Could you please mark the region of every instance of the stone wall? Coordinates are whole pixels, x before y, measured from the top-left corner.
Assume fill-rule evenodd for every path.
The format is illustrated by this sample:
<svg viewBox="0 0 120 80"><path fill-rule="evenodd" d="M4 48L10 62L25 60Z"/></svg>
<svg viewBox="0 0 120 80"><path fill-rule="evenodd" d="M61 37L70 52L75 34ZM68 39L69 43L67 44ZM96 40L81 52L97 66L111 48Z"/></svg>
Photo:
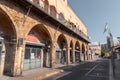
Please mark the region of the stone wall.
<svg viewBox="0 0 120 80"><path fill-rule="evenodd" d="M45 33L44 35L44 33L41 35L45 36L47 35L45 35L46 34L50 36L51 44L52 42L51 51L51 67L54 67L55 63L55 56L57 45L57 41L60 35L63 35L65 40L66 40L67 48L66 46L67 52L67 61L68 65L70 63L69 52L70 42L72 41L75 49L75 45L77 41L78 42L80 46L80 50L82 50L82 43L85 47L88 46L88 43L87 43L82 40L77 39L77 37L70 35L67 33L63 31L58 28L58 29L52 24L43 20L36 15L32 12L31 11L29 15L26 15L27 11L26 11L23 9L18 5L12 2L9 2L5 0L1 0L3 1L0 1L0 13L6 14L4 16L5 16L9 19L10 19L9 23L10 23L9 27L10 27L12 32L14 32L15 37L16 41L14 43L14 47L11 48L14 48L9 50L13 50L12 51L8 51L6 52L7 56L6 57L8 56L13 59L9 59L12 60L11 66L9 70L10 70L12 75L14 76L19 75L21 75L23 71L24 57L26 41L26 39L25 39L28 34L34 27L39 26L37 27L41 30L38 30L38 32L44 29L45 31ZM5 66L4 65L8 59L6 58L7 60L4 59L5 54L3 54L2 57L2 67L0 71L1 71L1 75L3 73L4 69ZM21 37L23 39L23 43L20 45L19 46L19 42L18 42ZM8 39L5 36L6 40ZM12 47L10 45L9 48ZM74 56L73 54L73 58L75 58ZM1 25L0 27L2 27L4 29ZM8 48L9 47L5 47L6 48ZM76 60L74 59L73 59L74 61ZM2 16L4 15L0 15ZM7 46L6 44L5 46ZM87 50L86 48L85 50Z"/></svg>

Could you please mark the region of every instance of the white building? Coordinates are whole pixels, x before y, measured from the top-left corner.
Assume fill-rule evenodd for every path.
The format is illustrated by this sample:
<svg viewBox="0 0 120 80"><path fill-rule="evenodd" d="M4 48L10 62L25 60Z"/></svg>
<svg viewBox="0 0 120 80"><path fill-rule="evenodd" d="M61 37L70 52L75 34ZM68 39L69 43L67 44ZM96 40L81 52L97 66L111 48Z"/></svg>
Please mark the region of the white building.
<svg viewBox="0 0 120 80"><path fill-rule="evenodd" d="M95 60L98 59L101 53L101 45L99 44L90 44L89 47L89 52L90 58L94 60L95 58Z"/></svg>

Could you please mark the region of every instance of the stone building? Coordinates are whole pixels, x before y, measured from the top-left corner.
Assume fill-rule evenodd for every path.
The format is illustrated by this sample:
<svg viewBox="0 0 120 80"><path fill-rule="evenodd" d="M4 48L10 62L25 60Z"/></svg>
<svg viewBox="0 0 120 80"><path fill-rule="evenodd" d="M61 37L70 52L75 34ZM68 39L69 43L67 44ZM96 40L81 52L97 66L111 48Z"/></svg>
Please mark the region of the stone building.
<svg viewBox="0 0 120 80"><path fill-rule="evenodd" d="M53 68L58 64L71 64L77 62L84 61L88 59L88 51L89 47L88 44L90 41L88 35L88 31L84 24L82 22L76 15L68 5L66 0L0 0L0 75L8 74L12 76L16 76L21 75L25 70L36 69L34 68L48 67Z"/></svg>
<svg viewBox="0 0 120 80"><path fill-rule="evenodd" d="M89 55L91 59L96 60L98 59L101 54L101 47L100 43L96 44L90 44L89 47Z"/></svg>

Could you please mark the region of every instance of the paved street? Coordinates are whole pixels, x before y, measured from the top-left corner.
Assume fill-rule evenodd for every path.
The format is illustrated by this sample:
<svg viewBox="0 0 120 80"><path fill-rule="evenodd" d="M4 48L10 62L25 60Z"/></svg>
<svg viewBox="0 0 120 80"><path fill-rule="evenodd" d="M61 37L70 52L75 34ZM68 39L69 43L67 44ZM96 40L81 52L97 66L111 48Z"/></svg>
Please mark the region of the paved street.
<svg viewBox="0 0 120 80"><path fill-rule="evenodd" d="M109 60L105 59L101 60L100 60L93 62L89 62L84 64L78 65L74 67L70 67L63 70L66 70L64 72L53 76L45 79L43 80L109 80Z"/></svg>

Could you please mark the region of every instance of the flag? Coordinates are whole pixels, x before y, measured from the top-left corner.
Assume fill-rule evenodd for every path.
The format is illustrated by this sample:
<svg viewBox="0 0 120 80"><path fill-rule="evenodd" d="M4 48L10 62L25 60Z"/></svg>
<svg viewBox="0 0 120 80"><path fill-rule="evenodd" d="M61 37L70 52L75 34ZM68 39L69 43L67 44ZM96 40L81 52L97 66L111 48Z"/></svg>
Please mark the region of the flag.
<svg viewBox="0 0 120 80"><path fill-rule="evenodd" d="M104 32L102 33L105 33L108 29L108 23L105 24Z"/></svg>

